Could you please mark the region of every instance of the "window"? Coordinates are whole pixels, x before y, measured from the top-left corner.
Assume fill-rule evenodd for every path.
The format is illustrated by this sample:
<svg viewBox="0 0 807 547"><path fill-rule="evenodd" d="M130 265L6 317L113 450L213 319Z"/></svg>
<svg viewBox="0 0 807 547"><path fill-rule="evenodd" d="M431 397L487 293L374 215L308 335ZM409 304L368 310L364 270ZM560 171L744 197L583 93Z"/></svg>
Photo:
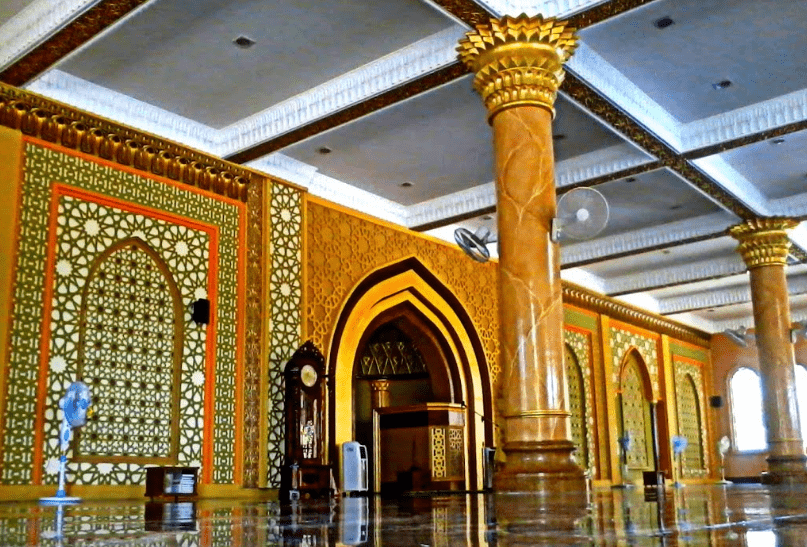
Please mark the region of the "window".
<svg viewBox="0 0 807 547"><path fill-rule="evenodd" d="M746 451L759 451L767 449L766 432L764 425L761 386L759 374L750 368L740 367L731 377L729 385L734 441L734 449L741 452Z"/></svg>
<svg viewBox="0 0 807 547"><path fill-rule="evenodd" d="M799 418L801 427L802 439L807 448L807 367L798 363L795 368L796 389L797 399L799 410Z"/></svg>

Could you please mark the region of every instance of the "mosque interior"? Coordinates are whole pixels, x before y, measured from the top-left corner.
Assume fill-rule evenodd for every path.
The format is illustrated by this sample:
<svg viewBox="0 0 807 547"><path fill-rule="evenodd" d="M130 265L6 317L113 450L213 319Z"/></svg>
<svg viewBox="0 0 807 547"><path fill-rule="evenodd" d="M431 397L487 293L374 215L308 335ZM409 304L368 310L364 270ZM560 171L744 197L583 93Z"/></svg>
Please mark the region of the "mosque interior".
<svg viewBox="0 0 807 547"><path fill-rule="evenodd" d="M347 0L335 3L265 0L6 0L0 4L0 185L3 195L0 226L0 540L2 545L806 545L807 455L807 71L799 69L807 43L807 4L783 0Z"/></svg>

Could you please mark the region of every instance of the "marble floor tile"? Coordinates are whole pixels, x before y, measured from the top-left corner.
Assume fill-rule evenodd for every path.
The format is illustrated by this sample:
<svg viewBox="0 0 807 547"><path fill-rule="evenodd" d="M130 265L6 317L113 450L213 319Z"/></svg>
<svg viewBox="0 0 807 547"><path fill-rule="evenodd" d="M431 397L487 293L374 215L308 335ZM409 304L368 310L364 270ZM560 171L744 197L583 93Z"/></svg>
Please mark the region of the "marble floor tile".
<svg viewBox="0 0 807 547"><path fill-rule="evenodd" d="M668 488L661 497L646 496L642 489L595 489L582 503L575 497L540 497L529 494L480 494L414 495L393 499L353 497L330 500L303 500L290 505L271 501L198 500L194 502L162 503L135 500L114 502L85 500L78 504L57 507L28 502L0 502L0 546L92 546L194 547L272 545L286 546L397 545L410 547L565 545L594 546L716 546L776 547L807 546L807 488L776 488L757 485L689 486L677 489Z"/></svg>

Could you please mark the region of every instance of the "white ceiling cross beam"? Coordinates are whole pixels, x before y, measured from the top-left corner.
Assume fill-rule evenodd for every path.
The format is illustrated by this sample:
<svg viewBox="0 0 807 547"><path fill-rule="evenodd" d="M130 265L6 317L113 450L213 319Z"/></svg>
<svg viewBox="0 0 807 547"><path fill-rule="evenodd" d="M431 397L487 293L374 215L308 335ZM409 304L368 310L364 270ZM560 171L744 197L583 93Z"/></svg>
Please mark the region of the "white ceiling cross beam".
<svg viewBox="0 0 807 547"><path fill-rule="evenodd" d="M697 309L711 308L751 302L751 293L750 286L745 284L732 287L722 287L713 291L705 291L674 297L659 299L660 313L665 314L672 314ZM788 292L791 296L800 295L807 293L807 275L788 277Z"/></svg>
<svg viewBox="0 0 807 547"><path fill-rule="evenodd" d="M77 17L100 2L102 0L35 0L0 27L0 70L4 70L41 43L60 30Z"/></svg>
<svg viewBox="0 0 807 547"><path fill-rule="evenodd" d="M605 282L605 294L620 294L638 291L645 291L657 288L744 273L747 268L738 253L736 256L721 257L671 266L664 267L659 269L641 271L634 274L611 278Z"/></svg>

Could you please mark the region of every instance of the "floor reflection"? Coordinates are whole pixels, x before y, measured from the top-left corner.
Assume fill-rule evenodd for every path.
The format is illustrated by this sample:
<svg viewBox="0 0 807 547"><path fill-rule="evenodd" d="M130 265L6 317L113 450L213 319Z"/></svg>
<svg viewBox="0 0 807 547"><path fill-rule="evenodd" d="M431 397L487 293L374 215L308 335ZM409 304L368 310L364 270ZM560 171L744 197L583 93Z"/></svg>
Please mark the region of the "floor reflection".
<svg viewBox="0 0 807 547"><path fill-rule="evenodd" d="M774 547L807 546L807 488L778 488L755 485L725 486L692 486L666 490L661 496L638 489L593 491L589 503L579 504L574 497L543 498L528 494L415 496L393 500L367 497L279 504L275 502L238 502L215 500L179 503L113 502L86 502L61 508L9 502L0 504L0 545L90 545L206 547L240 545L320 546L389 545L440 547L460 545L477 546L555 545L605 546L716 546Z"/></svg>

